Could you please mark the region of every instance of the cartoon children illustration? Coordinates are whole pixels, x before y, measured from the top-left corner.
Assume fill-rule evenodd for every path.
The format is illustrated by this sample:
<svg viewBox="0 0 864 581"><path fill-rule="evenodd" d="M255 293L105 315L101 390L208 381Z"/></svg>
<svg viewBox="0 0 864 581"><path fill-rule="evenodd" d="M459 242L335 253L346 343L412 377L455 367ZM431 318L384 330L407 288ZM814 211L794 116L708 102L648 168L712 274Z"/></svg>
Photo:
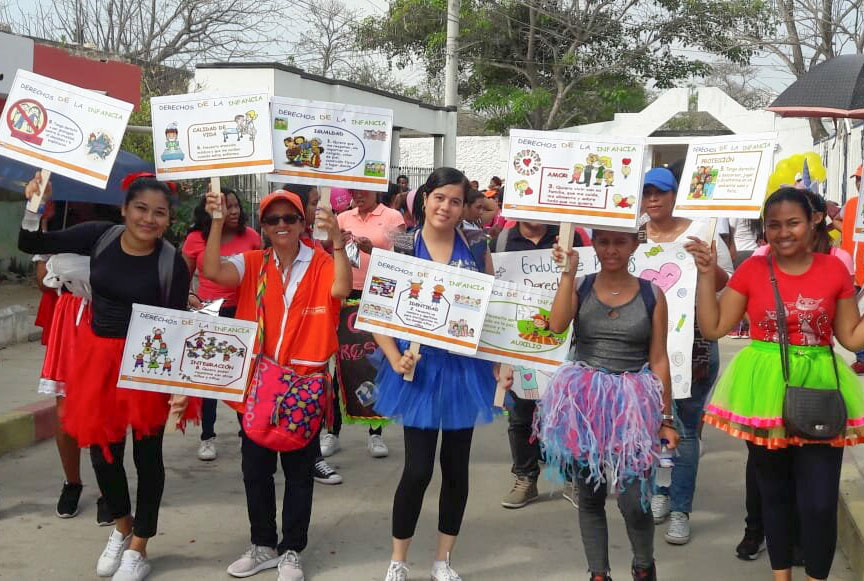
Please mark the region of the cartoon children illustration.
<svg viewBox="0 0 864 581"><path fill-rule="evenodd" d="M294 164L300 155L300 150L299 145L296 144L294 138L288 137L283 140L283 143L286 148L286 161L290 164Z"/></svg>
<svg viewBox="0 0 864 581"><path fill-rule="evenodd" d="M155 354L151 354L147 367L148 374L151 370L154 372L159 369L159 364L157 356Z"/></svg>
<svg viewBox="0 0 864 581"><path fill-rule="evenodd" d="M611 168L612 163L610 157L606 156L598 158L598 167L596 171L594 186L598 186L602 185L603 179L605 175L607 168Z"/></svg>
<svg viewBox="0 0 864 581"><path fill-rule="evenodd" d="M573 173L572 171L571 180L567 183L572 184L580 181L582 177L584 168L585 168L584 164L575 164L573 168Z"/></svg>
<svg viewBox="0 0 864 581"><path fill-rule="evenodd" d="M433 287L432 302L434 304L438 304L440 302L445 290L445 286L438 284Z"/></svg>
<svg viewBox="0 0 864 581"><path fill-rule="evenodd" d="M195 345L196 349L202 349L204 346L204 331L199 331L198 335L195 339Z"/></svg>
<svg viewBox="0 0 864 581"><path fill-rule="evenodd" d="M162 368L162 373L160 374L164 375L167 372L170 376L172 369L172 361L169 357L165 357Z"/></svg>
<svg viewBox="0 0 864 581"><path fill-rule="evenodd" d="M625 179L627 179L631 172L631 167L630 165L632 161L631 158L623 158L621 162L622 163L621 172Z"/></svg>
<svg viewBox="0 0 864 581"><path fill-rule="evenodd" d="M162 342L162 337L164 330L159 328L154 328L153 331L153 341L156 342Z"/></svg>
<svg viewBox="0 0 864 581"><path fill-rule="evenodd" d="M159 347L158 354L160 356L164 356L168 354L168 350L167 345L165 342L161 342Z"/></svg>
<svg viewBox="0 0 864 581"><path fill-rule="evenodd" d="M614 171L610 169L606 169L604 172L603 177L607 188L613 186L614 178Z"/></svg>
<svg viewBox="0 0 864 581"><path fill-rule="evenodd" d="M180 147L178 125L176 122L172 122L165 128L165 147L161 156L163 162L174 160L182 160L186 157Z"/></svg>
<svg viewBox="0 0 864 581"><path fill-rule="evenodd" d="M591 186L591 180L593 176L595 165L598 161L598 157L595 153L590 153L586 158L586 163L583 170L583 185L587 186Z"/></svg>
<svg viewBox="0 0 864 581"><path fill-rule="evenodd" d="M422 288L423 281L412 279L410 282L409 298L415 300L419 299L420 292Z"/></svg>
<svg viewBox="0 0 864 581"><path fill-rule="evenodd" d="M135 355L134 354L135 364L133 370L134 371L138 369L139 368L144 369L144 355L143 353L139 353Z"/></svg>
<svg viewBox="0 0 864 581"><path fill-rule="evenodd" d="M319 168L321 164L321 154L325 150L321 147L321 143L320 139L314 138L309 141L310 151L310 156L309 165L314 168Z"/></svg>
<svg viewBox="0 0 864 581"><path fill-rule="evenodd" d="M530 186L528 180L519 180L514 183L514 187L517 191L519 193L520 197L533 194L533 190Z"/></svg>

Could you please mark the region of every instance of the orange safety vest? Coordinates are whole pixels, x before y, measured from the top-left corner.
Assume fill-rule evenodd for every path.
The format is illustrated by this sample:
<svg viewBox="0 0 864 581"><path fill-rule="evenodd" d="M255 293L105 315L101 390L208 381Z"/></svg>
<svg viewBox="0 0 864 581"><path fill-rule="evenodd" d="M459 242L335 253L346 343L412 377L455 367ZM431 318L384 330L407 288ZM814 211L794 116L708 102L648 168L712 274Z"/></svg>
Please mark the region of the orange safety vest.
<svg viewBox="0 0 864 581"><path fill-rule="evenodd" d="M281 274L272 258L267 265L265 294L263 298L264 310L264 340L263 351L257 341L255 350L302 375L324 370L330 358L338 349L337 331L341 301L330 296L334 277L333 258L319 247L313 247L313 257L290 305L283 327L284 309L284 288ZM238 291L237 319L252 321L257 321L257 287L264 251L254 250L244 253L245 268L244 276ZM225 402L241 414L244 410L244 403ZM275 353L280 337L284 332L279 353Z"/></svg>
<svg viewBox="0 0 864 581"><path fill-rule="evenodd" d="M859 197L854 197L847 200L843 210L843 217L841 243L841 247L853 257L853 261L855 274L855 285L859 287L864 286L864 243L854 241L854 227L857 215Z"/></svg>

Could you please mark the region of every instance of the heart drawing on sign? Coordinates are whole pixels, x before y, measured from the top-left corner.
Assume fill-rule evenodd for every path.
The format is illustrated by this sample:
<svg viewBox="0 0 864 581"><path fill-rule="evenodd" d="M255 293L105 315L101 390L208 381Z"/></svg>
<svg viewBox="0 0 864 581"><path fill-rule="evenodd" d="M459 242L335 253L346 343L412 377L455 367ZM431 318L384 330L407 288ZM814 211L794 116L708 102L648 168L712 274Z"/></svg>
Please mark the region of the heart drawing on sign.
<svg viewBox="0 0 864 581"><path fill-rule="evenodd" d="M532 159L527 157L522 159L523 164L525 167L529 167L531 164L532 163Z"/></svg>
<svg viewBox="0 0 864 581"><path fill-rule="evenodd" d="M533 377L533 373L524 373L523 376L524 381L529 382L531 381Z"/></svg>
<svg viewBox="0 0 864 581"><path fill-rule="evenodd" d="M666 294L679 280L681 276L681 269L676 263L665 263L659 270L651 269L645 269L638 277L654 283Z"/></svg>

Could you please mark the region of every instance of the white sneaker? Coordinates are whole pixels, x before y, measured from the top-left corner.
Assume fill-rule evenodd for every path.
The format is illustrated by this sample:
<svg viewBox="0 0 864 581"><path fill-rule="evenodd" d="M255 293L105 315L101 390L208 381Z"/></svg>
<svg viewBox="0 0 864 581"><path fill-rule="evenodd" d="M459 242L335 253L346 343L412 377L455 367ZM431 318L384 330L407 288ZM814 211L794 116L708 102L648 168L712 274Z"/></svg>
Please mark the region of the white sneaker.
<svg viewBox="0 0 864 581"><path fill-rule="evenodd" d="M689 521L689 517L686 513L674 511L670 513L669 526L664 536L667 543L675 545L682 545L686 544L690 541L691 535Z"/></svg>
<svg viewBox="0 0 864 581"><path fill-rule="evenodd" d="M105 548L99 558L96 567L96 574L100 577L109 577L113 576L120 566L124 550L127 550L131 542L132 533L125 537L115 528L111 534Z"/></svg>
<svg viewBox="0 0 864 581"><path fill-rule="evenodd" d="M562 497L566 500L570 502L574 509L579 509L578 499L579 501L578 490L578 484L574 481L566 484L562 493Z"/></svg>
<svg viewBox="0 0 864 581"><path fill-rule="evenodd" d="M384 581L407 581L409 569L404 561L391 561Z"/></svg>
<svg viewBox="0 0 864 581"><path fill-rule="evenodd" d="M329 485L337 485L343 482L342 476L335 471L324 459L316 461L313 467L313 477L316 482Z"/></svg>
<svg viewBox="0 0 864 581"><path fill-rule="evenodd" d="M211 461L216 459L217 455L215 444L215 437L214 437L201 441L199 447L197 455L200 461Z"/></svg>
<svg viewBox="0 0 864 581"><path fill-rule="evenodd" d="M372 434L368 436L367 447L369 454L374 458L383 458L389 456L389 450L383 439L382 435L378 434Z"/></svg>
<svg viewBox="0 0 864 581"><path fill-rule="evenodd" d="M431 581L462 581L462 579L452 568L450 565L449 553L447 559L448 560L441 562L437 562L433 567L431 574Z"/></svg>
<svg viewBox="0 0 864 581"><path fill-rule="evenodd" d="M288 550L283 554L278 564L278 573L277 581L304 581L304 574L302 569L299 555L297 552Z"/></svg>
<svg viewBox="0 0 864 581"><path fill-rule="evenodd" d="M322 435L320 442L321 452L323 457L328 457L339 451L341 447L340 445L338 436L329 433Z"/></svg>
<svg viewBox="0 0 864 581"><path fill-rule="evenodd" d="M278 565L280 557L275 549L270 547L254 545L253 543L242 556L231 564L226 570L228 574L234 577L243 578L254 575L263 570L274 568Z"/></svg>
<svg viewBox="0 0 864 581"><path fill-rule="evenodd" d="M140 552L133 550L127 550L123 553L120 566L116 573L112 576L112 581L143 581L149 574L151 570L151 566L147 559L142 556Z"/></svg>
<svg viewBox="0 0 864 581"><path fill-rule="evenodd" d="M655 524L661 524L666 520L670 513L670 499L668 495L655 494L651 500L651 508Z"/></svg>

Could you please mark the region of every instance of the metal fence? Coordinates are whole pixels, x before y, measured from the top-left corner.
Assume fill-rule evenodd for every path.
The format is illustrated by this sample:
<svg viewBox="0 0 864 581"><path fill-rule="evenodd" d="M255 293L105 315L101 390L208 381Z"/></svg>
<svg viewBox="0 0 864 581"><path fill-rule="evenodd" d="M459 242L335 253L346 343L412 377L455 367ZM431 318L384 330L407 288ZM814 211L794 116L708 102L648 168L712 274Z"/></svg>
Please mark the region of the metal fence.
<svg viewBox="0 0 864 581"><path fill-rule="evenodd" d="M391 166L391 181L394 183L399 175L404 175L408 177L410 187L414 189L425 183L428 177L432 172L434 168L432 167L410 166Z"/></svg>

